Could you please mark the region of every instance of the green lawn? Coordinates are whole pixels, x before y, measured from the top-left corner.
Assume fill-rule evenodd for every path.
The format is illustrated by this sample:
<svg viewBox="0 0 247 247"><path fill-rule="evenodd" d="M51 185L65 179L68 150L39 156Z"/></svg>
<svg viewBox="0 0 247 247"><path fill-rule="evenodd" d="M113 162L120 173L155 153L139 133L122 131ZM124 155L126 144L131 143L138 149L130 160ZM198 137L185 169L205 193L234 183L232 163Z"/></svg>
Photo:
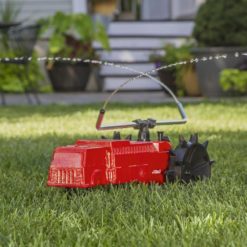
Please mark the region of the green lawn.
<svg viewBox="0 0 247 247"><path fill-rule="evenodd" d="M211 156L216 162L213 168L211 180L204 182L199 182L193 185L170 184L161 186L136 184L113 187L103 187L85 191L81 190L71 195L66 194L64 190L46 187L47 173L52 152L55 146L73 143L78 138L98 138L102 133L96 132L94 128L99 106L95 105L85 106L28 106L6 107L0 109L0 246L100 246L246 246L247 240L247 101L227 101L225 102L211 103L207 102L185 106L190 120L187 125L179 126L160 127L155 130L162 129L171 137L173 143L177 144L178 134L183 134L188 137L190 133L198 132L201 141L209 140L209 151ZM176 107L172 105L139 105L134 108L130 105L111 105L106 118L108 122L131 120L138 118L152 117L157 119L177 117ZM123 132L126 134L134 131L130 129Z"/></svg>

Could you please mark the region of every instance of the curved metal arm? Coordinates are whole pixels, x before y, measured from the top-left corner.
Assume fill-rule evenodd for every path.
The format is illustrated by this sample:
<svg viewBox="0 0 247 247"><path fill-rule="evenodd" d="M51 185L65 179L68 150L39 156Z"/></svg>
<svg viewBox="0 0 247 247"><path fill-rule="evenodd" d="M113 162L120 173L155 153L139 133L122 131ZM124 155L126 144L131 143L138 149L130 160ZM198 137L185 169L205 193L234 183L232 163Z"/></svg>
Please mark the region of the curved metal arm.
<svg viewBox="0 0 247 247"><path fill-rule="evenodd" d="M96 129L99 130L109 130L127 128L133 128L138 127L138 124L134 122L121 123L106 125L102 125L106 110L105 110L108 103L112 97L114 95L124 86L128 83L134 80L143 76L146 76L153 80L156 83L163 87L172 97L177 105L180 114L182 119L180 120L162 120L156 121L156 125L166 125L185 124L187 121L187 117L183 107L182 103L178 101L177 97L174 94L168 87L155 78L150 75L150 71L145 73L143 72L135 71L141 74L138 77L131 79L121 84L106 100L102 109L100 109L98 117L96 124Z"/></svg>

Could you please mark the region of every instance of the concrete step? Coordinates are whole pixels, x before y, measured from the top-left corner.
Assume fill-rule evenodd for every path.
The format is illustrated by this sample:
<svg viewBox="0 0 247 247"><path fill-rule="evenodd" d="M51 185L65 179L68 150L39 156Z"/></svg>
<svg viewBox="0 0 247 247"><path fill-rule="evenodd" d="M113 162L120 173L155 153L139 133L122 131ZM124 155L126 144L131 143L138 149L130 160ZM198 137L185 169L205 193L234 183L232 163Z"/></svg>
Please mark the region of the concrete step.
<svg viewBox="0 0 247 247"><path fill-rule="evenodd" d="M161 90L161 86L155 83L151 80L149 78L143 77L143 78L133 81L130 82L121 89L123 91L130 91L137 90L135 91L142 90ZM130 79L132 77L107 77L103 79L103 90L106 91L112 91L119 87L120 85Z"/></svg>
<svg viewBox="0 0 247 247"><path fill-rule="evenodd" d="M141 74L132 70L143 72L151 71L151 70L155 69L155 67L154 63L136 64L136 63L134 64L130 64L124 65L126 64L120 64L129 68L128 70L123 68L110 67L106 66L102 66L100 73L100 75L105 77L108 76L135 76ZM155 72L150 75L158 75Z"/></svg>
<svg viewBox="0 0 247 247"><path fill-rule="evenodd" d="M163 38L145 37L147 38L139 37L126 37L128 38L124 37L117 38L119 37L113 37L115 38L110 38L110 46L112 50L118 49L119 50L140 50L157 49L161 49L167 44L174 44L175 46L179 46L186 40L183 38ZM102 49L101 45L99 43L95 42L94 42L93 46L97 49Z"/></svg>
<svg viewBox="0 0 247 247"><path fill-rule="evenodd" d="M186 37L190 36L193 30L194 25L194 21L168 21L158 22L160 21L150 22L146 21L144 22L140 22L134 21L136 22L112 22L109 27L108 32L109 35L120 36L155 36L162 37L160 36L173 37Z"/></svg>

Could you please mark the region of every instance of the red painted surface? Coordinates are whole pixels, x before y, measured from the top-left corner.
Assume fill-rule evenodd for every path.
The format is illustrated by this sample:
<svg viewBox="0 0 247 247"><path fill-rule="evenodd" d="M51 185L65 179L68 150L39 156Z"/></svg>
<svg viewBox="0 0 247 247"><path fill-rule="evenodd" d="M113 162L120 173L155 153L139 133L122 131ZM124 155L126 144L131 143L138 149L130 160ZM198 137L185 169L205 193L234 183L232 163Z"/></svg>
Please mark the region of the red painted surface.
<svg viewBox="0 0 247 247"><path fill-rule="evenodd" d="M99 185L128 183L133 182L153 183L157 183L161 184L165 182L165 178L164 174L169 165L169 152L171 149L171 144L166 141L148 142L113 140L78 140L75 145L60 147L56 148L54 152L49 172L48 182L48 186L64 187L69 188L87 188Z"/></svg>

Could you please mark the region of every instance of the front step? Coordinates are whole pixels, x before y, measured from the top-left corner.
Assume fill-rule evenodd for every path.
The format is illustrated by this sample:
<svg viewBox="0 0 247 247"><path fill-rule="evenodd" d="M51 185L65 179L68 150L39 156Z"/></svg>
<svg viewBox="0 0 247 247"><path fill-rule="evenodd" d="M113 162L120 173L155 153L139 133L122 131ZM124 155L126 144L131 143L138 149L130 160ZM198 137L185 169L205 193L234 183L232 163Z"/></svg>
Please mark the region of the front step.
<svg viewBox="0 0 247 247"><path fill-rule="evenodd" d="M111 35L118 36L132 36L159 37L163 36L164 37L184 37L182 38L187 37L191 35L194 26L194 22L192 21L167 21L161 22L157 21L153 22L142 21L126 22L122 21L124 22L112 22L109 27L108 33L111 37Z"/></svg>
<svg viewBox="0 0 247 247"><path fill-rule="evenodd" d="M186 40L183 38L169 38L149 37L140 37L134 36L136 37L116 37L110 38L110 46L112 50L140 50L157 49L161 49L167 44L174 44L175 46L179 46ZM99 50L103 49L99 43L95 42L94 44L94 48L98 50Z"/></svg>

